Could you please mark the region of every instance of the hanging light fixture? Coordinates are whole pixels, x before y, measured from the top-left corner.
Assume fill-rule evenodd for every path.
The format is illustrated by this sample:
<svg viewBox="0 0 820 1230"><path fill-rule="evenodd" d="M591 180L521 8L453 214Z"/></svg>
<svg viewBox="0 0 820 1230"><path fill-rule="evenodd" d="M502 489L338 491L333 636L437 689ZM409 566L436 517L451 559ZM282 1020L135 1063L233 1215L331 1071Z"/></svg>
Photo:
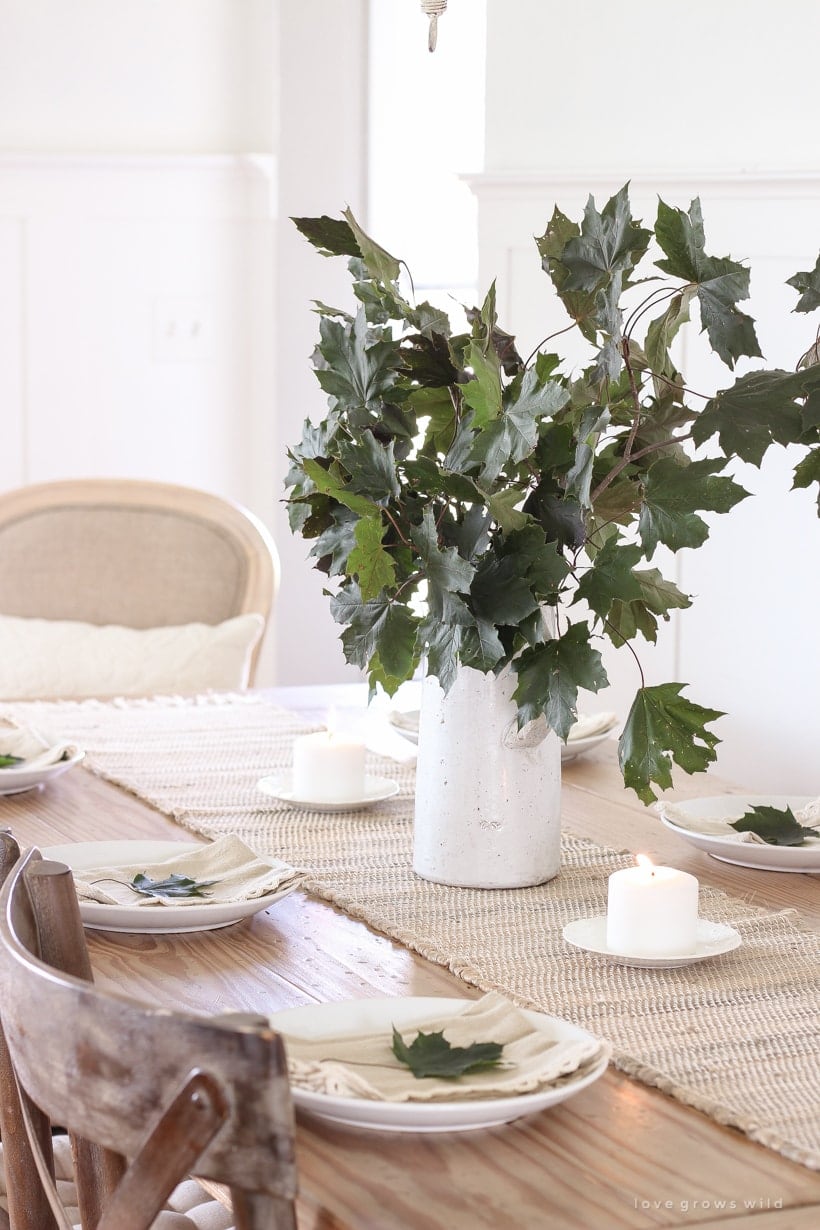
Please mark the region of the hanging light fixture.
<svg viewBox="0 0 820 1230"><path fill-rule="evenodd" d="M421 0L421 10L429 17L428 48L431 53L435 50L437 41L437 30L438 16L446 10L447 4L447 0Z"/></svg>

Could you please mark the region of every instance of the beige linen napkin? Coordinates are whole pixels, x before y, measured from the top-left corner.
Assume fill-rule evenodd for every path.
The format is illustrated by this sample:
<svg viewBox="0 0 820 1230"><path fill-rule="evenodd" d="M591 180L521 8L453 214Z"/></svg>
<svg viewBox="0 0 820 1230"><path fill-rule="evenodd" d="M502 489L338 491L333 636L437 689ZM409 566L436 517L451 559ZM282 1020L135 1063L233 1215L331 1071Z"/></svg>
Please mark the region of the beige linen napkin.
<svg viewBox="0 0 820 1230"><path fill-rule="evenodd" d="M454 1046L468 1046L476 1042L496 1042L504 1044L499 1068L466 1074L455 1080L417 1077L392 1054L392 1025L377 1033L365 1032L318 1040L284 1034L291 1082L301 1088L330 1095L393 1102L483 1099L530 1093L554 1085L571 1075L578 1075L610 1051L609 1044L594 1038L562 1041L532 1026L523 1012L503 997L492 992L458 1012L435 1015L414 1026L400 1029L405 1044L411 1045L420 1029L427 1033L443 1030L445 1039Z"/></svg>
<svg viewBox="0 0 820 1230"><path fill-rule="evenodd" d="M693 816L687 804L661 803L656 807L666 818L676 825L688 831L747 844L768 844L758 834L749 832L738 832L731 827L732 823L742 818L753 805L740 797L736 806L731 806L732 798L728 795L726 800L721 802L721 816ZM820 797L793 811L798 823L810 827L817 827L820 820ZM804 845L820 845L820 838L808 836L804 839Z"/></svg>
<svg viewBox="0 0 820 1230"><path fill-rule="evenodd" d="M203 846L191 845L191 853L177 854L155 863L83 868L82 877L74 876L77 894L81 901L130 906L201 906L209 904L225 904L253 899L299 885L305 880L305 873L277 859L256 854L238 837L229 835ZM143 896L128 887L129 882L142 872L154 880L164 880L173 873L190 877L200 882L211 880L217 881L205 890L207 896L161 898Z"/></svg>
<svg viewBox="0 0 820 1230"><path fill-rule="evenodd" d="M78 750L74 744L64 742L51 745L38 733L29 727L2 724L0 728L0 755L21 757L24 763L8 767L29 770L44 768L57 763L76 754Z"/></svg>

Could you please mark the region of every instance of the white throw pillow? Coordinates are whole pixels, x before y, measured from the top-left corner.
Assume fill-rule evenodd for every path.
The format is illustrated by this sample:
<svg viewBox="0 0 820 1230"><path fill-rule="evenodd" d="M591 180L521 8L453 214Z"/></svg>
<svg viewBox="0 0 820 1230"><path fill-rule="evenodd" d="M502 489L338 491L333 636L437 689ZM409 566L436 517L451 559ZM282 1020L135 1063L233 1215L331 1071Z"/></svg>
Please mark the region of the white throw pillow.
<svg viewBox="0 0 820 1230"><path fill-rule="evenodd" d="M208 690L235 690L247 687L252 653L263 632L265 621L260 613L248 613L212 626L200 623L144 629L134 629L116 625L99 626L77 621L59 621L0 615L0 700L60 699L190 693Z"/></svg>

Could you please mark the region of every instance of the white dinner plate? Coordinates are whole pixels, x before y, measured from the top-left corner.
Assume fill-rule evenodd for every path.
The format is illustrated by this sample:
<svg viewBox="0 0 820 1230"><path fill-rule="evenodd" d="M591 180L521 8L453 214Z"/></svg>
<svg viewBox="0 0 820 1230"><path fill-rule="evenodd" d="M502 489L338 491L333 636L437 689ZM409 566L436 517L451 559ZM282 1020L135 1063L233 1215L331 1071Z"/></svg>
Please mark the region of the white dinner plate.
<svg viewBox="0 0 820 1230"><path fill-rule="evenodd" d="M729 820L736 820L753 806L771 806L782 809L789 805L793 811L811 802L811 796L731 795L695 799L671 804L660 801L656 806L664 825L681 838L719 860L744 867L771 871L801 873L820 873L820 839L812 839L807 845L792 847L742 841L729 824ZM694 824L704 820L714 820L725 827L725 835L699 832L687 826L690 821Z"/></svg>
<svg viewBox="0 0 820 1230"><path fill-rule="evenodd" d="M239 902L178 906L167 904L152 906L129 906L80 901L80 912L83 923L87 928L127 933L146 933L177 934L222 928L269 907L293 891L296 885L277 892ZM43 857L67 864L73 870L80 872L88 868L100 866L130 866L144 861L146 866L172 857L189 853L199 843L141 840L123 840L103 842L79 842L48 847L41 850Z"/></svg>
<svg viewBox="0 0 820 1230"><path fill-rule="evenodd" d="M25 762L17 767L0 768L0 796L11 795L27 791L46 784L81 762L86 754L82 750L76 749L73 754L51 764L35 768L27 767Z"/></svg>
<svg viewBox="0 0 820 1230"><path fill-rule="evenodd" d="M366 776L364 793L361 798L342 802L323 800L312 800L296 796L291 787L291 775L286 773L279 776L268 776L261 779L257 784L258 789L276 800L317 812L337 813L360 810L395 796L400 788L397 783L387 778L376 776Z"/></svg>
<svg viewBox="0 0 820 1230"><path fill-rule="evenodd" d="M606 728L584 738L572 738L572 730L567 744L561 743L561 761L566 763L588 752L610 737L619 720L614 715ZM408 711L391 711L388 715L388 721L395 731L414 744L418 744L418 730L419 712L414 710Z"/></svg>
<svg viewBox="0 0 820 1230"><path fill-rule="evenodd" d="M738 932L729 926L698 918L695 945L689 952L672 956L649 956L642 954L619 952L609 947L606 940L607 916L603 915L574 921L564 928L562 934L567 943L597 955L606 956L618 964L641 968L674 968L691 964L731 951L741 944L741 937Z"/></svg>
<svg viewBox="0 0 820 1230"><path fill-rule="evenodd" d="M606 1047L598 1060L578 1074L568 1075L549 1088L537 1092L496 1098L455 1100L451 1102L412 1102L396 1103L349 1097L338 1097L290 1086L295 1107L337 1124L390 1132L437 1132L473 1130L500 1125L537 1112L570 1098L599 1078L607 1068L608 1052ZM383 1030L389 1038L394 1023L399 1030L427 1023L436 1014L456 1013L465 1006L465 1000L433 997L403 997L358 1000L326 1004L313 1004L277 1012L271 1018L272 1026L285 1036L308 1038L337 1037L348 1032ZM533 1011L523 1011L530 1024L548 1034L551 1039L568 1040L591 1039L590 1034L568 1022Z"/></svg>

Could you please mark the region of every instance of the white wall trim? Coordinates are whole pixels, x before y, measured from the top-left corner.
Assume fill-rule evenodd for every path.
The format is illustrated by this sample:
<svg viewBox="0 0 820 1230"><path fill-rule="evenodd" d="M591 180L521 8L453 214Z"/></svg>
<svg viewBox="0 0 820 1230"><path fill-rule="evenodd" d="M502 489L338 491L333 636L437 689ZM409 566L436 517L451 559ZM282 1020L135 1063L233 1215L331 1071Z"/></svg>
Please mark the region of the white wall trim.
<svg viewBox="0 0 820 1230"><path fill-rule="evenodd" d="M0 153L0 214L5 216L160 217L166 219L175 217L271 219L276 216L276 161L271 155L116 155L28 154Z"/></svg>
<svg viewBox="0 0 820 1230"><path fill-rule="evenodd" d="M756 198L811 199L820 195L820 171L781 171L727 173L693 169L685 171L645 170L628 178L635 195L660 188L672 192L689 192L707 189L712 199ZM487 201L514 199L542 198L546 192L556 189L572 192L579 190L589 192L617 190L625 181L624 173L615 169L596 168L585 171L567 169L541 173L523 172L497 172L465 173L461 177L480 200Z"/></svg>

